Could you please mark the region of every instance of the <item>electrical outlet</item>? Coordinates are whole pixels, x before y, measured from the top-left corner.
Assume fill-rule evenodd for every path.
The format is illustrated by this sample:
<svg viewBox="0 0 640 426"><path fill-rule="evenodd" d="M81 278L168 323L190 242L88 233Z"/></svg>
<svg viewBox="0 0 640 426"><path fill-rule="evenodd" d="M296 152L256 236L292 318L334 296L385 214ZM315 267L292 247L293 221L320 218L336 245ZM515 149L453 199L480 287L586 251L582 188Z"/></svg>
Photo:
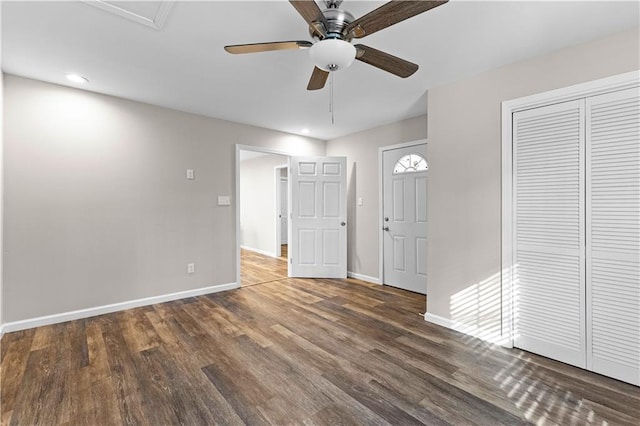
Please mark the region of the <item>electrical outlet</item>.
<svg viewBox="0 0 640 426"><path fill-rule="evenodd" d="M187 272L188 274L192 274L195 273L195 263L188 263L187 266Z"/></svg>

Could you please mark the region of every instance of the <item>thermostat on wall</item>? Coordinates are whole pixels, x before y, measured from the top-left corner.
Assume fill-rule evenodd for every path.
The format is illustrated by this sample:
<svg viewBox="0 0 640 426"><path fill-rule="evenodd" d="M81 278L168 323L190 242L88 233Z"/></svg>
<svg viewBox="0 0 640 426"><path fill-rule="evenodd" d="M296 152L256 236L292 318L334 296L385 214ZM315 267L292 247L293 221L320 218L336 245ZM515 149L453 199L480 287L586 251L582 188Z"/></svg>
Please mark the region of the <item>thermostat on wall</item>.
<svg viewBox="0 0 640 426"><path fill-rule="evenodd" d="M230 205L231 203L231 197L229 196L218 196L217 202L219 206Z"/></svg>

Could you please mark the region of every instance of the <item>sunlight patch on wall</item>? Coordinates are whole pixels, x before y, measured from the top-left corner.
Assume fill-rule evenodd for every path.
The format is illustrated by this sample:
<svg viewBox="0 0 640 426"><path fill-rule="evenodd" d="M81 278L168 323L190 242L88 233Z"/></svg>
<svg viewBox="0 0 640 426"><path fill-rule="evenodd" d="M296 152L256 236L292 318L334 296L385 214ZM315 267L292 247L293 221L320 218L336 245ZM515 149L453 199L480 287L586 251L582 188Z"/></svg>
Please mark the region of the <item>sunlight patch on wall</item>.
<svg viewBox="0 0 640 426"><path fill-rule="evenodd" d="M501 319L501 273L498 272L483 280L473 284L450 297L450 305L451 319L457 330L491 342L501 344L505 343L502 334Z"/></svg>

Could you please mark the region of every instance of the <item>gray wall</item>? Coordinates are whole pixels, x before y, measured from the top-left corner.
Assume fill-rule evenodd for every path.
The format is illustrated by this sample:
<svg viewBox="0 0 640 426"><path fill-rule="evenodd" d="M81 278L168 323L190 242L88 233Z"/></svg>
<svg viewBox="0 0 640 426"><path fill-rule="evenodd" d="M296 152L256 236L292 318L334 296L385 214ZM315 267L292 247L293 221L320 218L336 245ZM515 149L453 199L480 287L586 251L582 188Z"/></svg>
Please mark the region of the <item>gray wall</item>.
<svg viewBox="0 0 640 426"><path fill-rule="evenodd" d="M268 155L240 162L240 213L241 245L250 248L269 253L270 255L275 256L276 238L276 194L275 187L276 183L275 172L275 166L287 165L288 157L279 155Z"/></svg>
<svg viewBox="0 0 640 426"><path fill-rule="evenodd" d="M4 321L8 322L226 283L235 282L235 215L234 206L216 206L217 195L234 195L234 144L256 145L304 155L324 155L325 143L321 141L195 115L13 76L4 75L5 108L4 140L5 144L4 287ZM196 274L186 275L187 262L196 262ZM186 181L186 168L195 169L196 180Z"/></svg>
<svg viewBox="0 0 640 426"><path fill-rule="evenodd" d="M2 305L3 307L3 262L2 258L3 248L3 216L4 194L4 162L3 158L4 146L4 139L2 129L4 129L4 74L1 72L2 68L1 51L0 54L0 336L2 335L3 313ZM0 26L1 28L2 16L2 5L0 2Z"/></svg>
<svg viewBox="0 0 640 426"><path fill-rule="evenodd" d="M348 188L347 194L348 200L348 271L365 275L369 277L379 278L378 246L379 202L378 147L386 146L427 138L427 117L424 115L388 125L356 133L336 139L327 142L327 156L346 156L348 168L347 180ZM357 206L358 197L363 197L363 206Z"/></svg>
<svg viewBox="0 0 640 426"><path fill-rule="evenodd" d="M428 98L429 154L429 233L427 307L428 313L464 323L486 335L499 334L500 309L501 219L501 102L512 99L605 77L640 69L640 54L639 33L637 29L589 43L566 49L528 61L510 65L447 85L430 89Z"/></svg>

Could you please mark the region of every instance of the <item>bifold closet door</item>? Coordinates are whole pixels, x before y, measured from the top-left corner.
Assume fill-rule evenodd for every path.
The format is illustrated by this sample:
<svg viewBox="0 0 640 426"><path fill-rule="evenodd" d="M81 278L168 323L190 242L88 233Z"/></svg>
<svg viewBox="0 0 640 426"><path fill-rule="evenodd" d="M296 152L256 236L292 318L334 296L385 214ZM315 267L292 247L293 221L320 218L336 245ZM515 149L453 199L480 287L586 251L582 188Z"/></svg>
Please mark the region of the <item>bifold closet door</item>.
<svg viewBox="0 0 640 426"><path fill-rule="evenodd" d="M587 123L586 145L587 151L587 321L587 365L589 369L618 379L640 385L640 90L636 88L589 98L586 103Z"/></svg>
<svg viewBox="0 0 640 426"><path fill-rule="evenodd" d="M584 100L577 100L516 113L513 117L514 217L515 334L514 345L520 348L581 367L586 367L585 318L585 233L584 224L585 178L584 135L585 129Z"/></svg>

